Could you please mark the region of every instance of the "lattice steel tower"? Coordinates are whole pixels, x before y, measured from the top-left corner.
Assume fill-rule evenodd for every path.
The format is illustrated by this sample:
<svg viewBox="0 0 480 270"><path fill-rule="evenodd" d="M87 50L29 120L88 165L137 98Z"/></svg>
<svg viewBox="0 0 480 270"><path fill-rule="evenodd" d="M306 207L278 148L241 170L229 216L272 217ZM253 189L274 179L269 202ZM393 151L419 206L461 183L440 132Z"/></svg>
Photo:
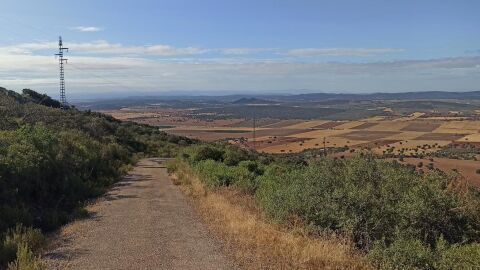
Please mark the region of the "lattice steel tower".
<svg viewBox="0 0 480 270"><path fill-rule="evenodd" d="M64 54L64 50L68 52L68 48L63 47L62 37L60 35L59 40L59 52L55 55L59 57L60 78L60 101L61 103L63 108L67 107L68 105L66 98L65 90L64 69L64 63L67 63L68 59L63 58Z"/></svg>

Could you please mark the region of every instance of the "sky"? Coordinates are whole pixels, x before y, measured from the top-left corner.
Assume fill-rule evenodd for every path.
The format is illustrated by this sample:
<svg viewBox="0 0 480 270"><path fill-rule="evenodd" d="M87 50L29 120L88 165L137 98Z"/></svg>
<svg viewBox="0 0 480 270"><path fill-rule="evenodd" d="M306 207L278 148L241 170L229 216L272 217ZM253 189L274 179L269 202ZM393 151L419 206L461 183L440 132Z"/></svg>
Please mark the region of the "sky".
<svg viewBox="0 0 480 270"><path fill-rule="evenodd" d="M30 88L58 97L58 61L54 56L58 49L58 36L62 35L65 45L69 50L65 74L67 97L79 97L107 95L168 94L239 94L327 92L352 93L426 91L465 91L480 90L480 0L407 0L399 1L377 0L337 0L333 1L313 0L119 0L115 1L99 0L65 1L1 0L0 5L0 86L15 90Z"/></svg>

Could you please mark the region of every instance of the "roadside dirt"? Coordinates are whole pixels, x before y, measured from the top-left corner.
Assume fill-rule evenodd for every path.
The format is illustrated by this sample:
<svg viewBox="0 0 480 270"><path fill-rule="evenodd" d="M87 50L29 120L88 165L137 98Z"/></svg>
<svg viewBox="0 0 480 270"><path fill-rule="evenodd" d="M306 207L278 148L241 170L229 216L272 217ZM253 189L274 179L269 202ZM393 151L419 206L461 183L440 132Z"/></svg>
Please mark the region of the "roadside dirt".
<svg viewBox="0 0 480 270"><path fill-rule="evenodd" d="M64 227L56 238L49 252L43 255L49 269L236 269L236 267L223 252L220 242L211 235L205 225L200 222L194 211L178 187L173 185L160 159L143 159L134 169L131 173L120 182L103 198L87 209L92 213L90 218L75 222Z"/></svg>

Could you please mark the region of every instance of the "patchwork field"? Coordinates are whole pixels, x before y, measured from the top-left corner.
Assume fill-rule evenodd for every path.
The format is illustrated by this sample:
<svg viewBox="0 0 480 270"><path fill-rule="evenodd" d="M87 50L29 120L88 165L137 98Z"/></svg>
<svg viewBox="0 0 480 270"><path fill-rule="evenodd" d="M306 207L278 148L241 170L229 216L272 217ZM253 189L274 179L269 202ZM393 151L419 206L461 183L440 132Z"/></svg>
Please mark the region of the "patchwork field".
<svg viewBox="0 0 480 270"><path fill-rule="evenodd" d="M379 116L356 120L347 120L335 121L322 119L306 120L293 119L283 120L268 118L259 119L255 121L256 131L254 136L252 119L225 119L209 121L198 119L189 115L190 110L172 110L166 109L158 111L143 110L139 112L132 110L120 110L108 112L116 118L154 125L167 132L207 141L223 140L255 149L260 152L273 153L294 153L313 148L341 148L343 152L336 153L340 157L348 157L358 150L369 150L381 156L388 158L395 158L404 157L405 162L412 164L420 162L427 164L426 159L442 149L457 144L466 144L480 149L480 122L477 118L429 116L423 113L415 113L406 116L388 117ZM480 163L475 160L466 160L447 158L435 159L434 166L450 171L454 169L473 179L475 183L480 184L480 175L475 171L480 168Z"/></svg>
<svg viewBox="0 0 480 270"><path fill-rule="evenodd" d="M429 153L447 145L457 142L470 143L475 144L480 143L480 120L463 117L447 117L429 116L424 113L419 112L404 116L391 117L377 116L358 120L346 121L348 120L334 121L321 119L309 120L303 120L295 119L283 120L268 118L257 119L255 124L256 128L255 141L257 150L271 153L292 152L297 152L310 148L322 148L325 138L325 147L369 148L378 153L391 149L391 153L397 154L401 152L404 154L416 152ZM104 112L122 120L129 120L157 126L168 132L208 141L221 140L232 140L238 143L250 143L254 140L252 119L243 119L201 120L191 115L191 109L163 109L147 110L124 109Z"/></svg>

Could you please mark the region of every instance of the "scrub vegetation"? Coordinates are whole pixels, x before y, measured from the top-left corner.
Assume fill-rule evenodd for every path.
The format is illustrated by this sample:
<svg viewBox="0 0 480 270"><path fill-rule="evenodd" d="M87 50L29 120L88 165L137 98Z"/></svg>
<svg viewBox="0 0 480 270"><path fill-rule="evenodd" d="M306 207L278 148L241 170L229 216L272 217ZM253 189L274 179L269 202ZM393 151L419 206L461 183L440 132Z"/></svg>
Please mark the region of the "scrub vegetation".
<svg viewBox="0 0 480 270"><path fill-rule="evenodd" d="M298 219L304 227L314 231L311 236L320 235L332 235L349 241L353 254L363 254L373 267L384 269L476 269L480 267L480 192L463 181L437 170L426 173L419 173L412 168L397 163L380 160L369 154L359 154L349 159L336 159L328 157L309 158L302 161L279 158L275 156L259 154L227 144L202 144L185 148L178 160L170 165L171 172L181 164L188 164L208 191L219 192L225 189L235 189L254 198L255 205L274 223L287 225ZM337 260L333 267L341 267Z"/></svg>
<svg viewBox="0 0 480 270"><path fill-rule="evenodd" d="M191 144L192 140L164 133L153 127L120 121L105 115L88 111L80 111L73 108L60 109L60 104L49 97L27 89L21 94L0 88L0 269L7 267L11 269L43 269L37 255L42 247L42 232L51 231L71 220L86 213L82 208L86 200L93 198L101 194L127 172L132 164L141 156L175 156L180 146Z"/></svg>

